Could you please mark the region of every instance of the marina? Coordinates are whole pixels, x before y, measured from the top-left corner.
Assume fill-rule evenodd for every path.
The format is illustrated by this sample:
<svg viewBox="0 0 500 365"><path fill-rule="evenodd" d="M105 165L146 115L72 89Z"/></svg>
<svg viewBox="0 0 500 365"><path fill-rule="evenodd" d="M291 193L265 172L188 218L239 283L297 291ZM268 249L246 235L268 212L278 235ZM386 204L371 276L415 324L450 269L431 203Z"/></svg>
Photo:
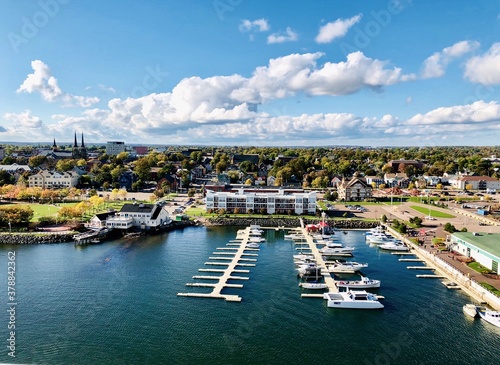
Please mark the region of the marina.
<svg viewBox="0 0 500 365"><path fill-rule="evenodd" d="M231 284L227 282L230 280L248 280L248 277L234 276L233 273L249 272L249 270L235 269L238 267L255 267L255 263L246 263L250 261L254 262L258 259L243 257L248 255L255 256L255 253L249 253L246 251L258 251L258 248L251 248L247 247L249 241L251 237L252 227L248 227L247 229L238 231L239 240L230 240L227 246L238 246L237 248L233 247L219 248L216 249L234 251L231 257L209 257L209 259L218 261L214 261L204 262L208 266L227 266L227 269L217 271L223 274L220 276L193 276L194 279L211 280L218 281L215 283L186 283L186 286L193 287L203 287L214 288L210 293L180 292L176 296L207 298L224 299L230 302L238 302L243 299L237 295L222 294L222 291L227 288L243 288L243 284ZM211 269L199 269L199 271L207 271Z"/></svg>
<svg viewBox="0 0 500 365"><path fill-rule="evenodd" d="M340 234L339 241L345 245L355 247L355 261L370 263L366 275L381 282L384 310L354 310L328 307L322 292L300 288L292 256L298 253L293 242L284 240L282 231L268 230L262 234L267 240L258 251L247 251L259 260L255 267L239 267L230 275L249 279L228 280L228 284L243 284L243 288L226 288L221 294L239 295L241 302L230 302L202 297L176 297L182 291L210 293L214 287L185 287L188 282L217 283L219 279L193 278L193 276L216 276L225 273L227 266L203 266L204 261L228 261L208 259L211 257L233 257L235 250L218 250L236 237L236 227L197 227L161 235L76 247L72 244L27 246L16 247L19 263L32 270L19 269L18 291L24 294L18 305L19 312L24 314L18 323L23 343L29 343L16 358L21 363L55 364L60 363L82 364L93 363L119 364L128 363L168 364L197 363L212 365L224 363L242 364L285 363L318 363L331 361L333 353L343 353L334 361L340 365L392 363L384 349L385 344L398 342L402 335L412 346L402 344L397 363L414 364L417 357L421 363L440 363L450 365L469 363L495 363L496 350L500 336L497 328L482 320L471 321L462 311L463 304L472 300L461 291L449 290L438 280L420 280L394 256L365 245L362 231L351 231L346 235ZM321 341L304 345L304 327L312 324ZM346 275L342 280L359 280L359 275ZM0 263L6 271L6 255ZM428 341L438 337L441 341ZM444 352L442 343L448 344ZM149 339L138 342L137 338Z"/></svg>

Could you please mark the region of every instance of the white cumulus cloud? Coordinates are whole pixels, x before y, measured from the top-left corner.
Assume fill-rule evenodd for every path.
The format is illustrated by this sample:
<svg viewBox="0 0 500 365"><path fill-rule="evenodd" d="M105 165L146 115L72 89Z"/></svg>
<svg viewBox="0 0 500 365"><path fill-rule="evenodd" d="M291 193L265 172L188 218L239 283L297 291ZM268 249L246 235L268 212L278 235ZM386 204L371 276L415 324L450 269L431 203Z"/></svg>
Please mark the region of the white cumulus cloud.
<svg viewBox="0 0 500 365"><path fill-rule="evenodd" d="M287 27L285 32L283 33L274 33L268 36L267 41L268 44L272 44L288 42L297 41L298 39L298 34L289 27Z"/></svg>
<svg viewBox="0 0 500 365"><path fill-rule="evenodd" d="M99 102L99 98L95 97L90 97L78 96L63 92L59 86L58 81L53 75L49 67L43 62L39 60L35 60L31 62L31 66L34 72L28 75L24 81L17 90L17 93L27 92L28 93L39 93L44 101L50 102L63 101L64 106L71 107L76 106L85 107L89 107Z"/></svg>
<svg viewBox="0 0 500 365"><path fill-rule="evenodd" d="M460 41L449 47L444 48L442 51L435 53L429 57L424 61L422 75L423 78L434 78L443 76L448 65L452 61L457 58L459 58L472 51L479 47L479 43L475 41Z"/></svg>
<svg viewBox="0 0 500 365"><path fill-rule="evenodd" d="M490 85L500 84L500 43L494 43L486 53L472 58L467 61L465 69L465 77L472 82Z"/></svg>
<svg viewBox="0 0 500 365"><path fill-rule="evenodd" d="M363 14L359 14L347 19L338 19L332 22L330 22L320 27L319 32L315 39L316 43L329 43L338 38L344 37L347 33L349 29L361 20Z"/></svg>
<svg viewBox="0 0 500 365"><path fill-rule="evenodd" d="M36 129L41 128L43 124L42 120L38 117L33 115L30 110L25 110L24 112L18 113L8 113L4 114L4 119L8 121L17 129Z"/></svg>
<svg viewBox="0 0 500 365"><path fill-rule="evenodd" d="M267 19L261 19L253 20L253 21L245 19L241 21L241 22L239 26L239 30L242 32L254 31L263 32L270 30L270 26Z"/></svg>

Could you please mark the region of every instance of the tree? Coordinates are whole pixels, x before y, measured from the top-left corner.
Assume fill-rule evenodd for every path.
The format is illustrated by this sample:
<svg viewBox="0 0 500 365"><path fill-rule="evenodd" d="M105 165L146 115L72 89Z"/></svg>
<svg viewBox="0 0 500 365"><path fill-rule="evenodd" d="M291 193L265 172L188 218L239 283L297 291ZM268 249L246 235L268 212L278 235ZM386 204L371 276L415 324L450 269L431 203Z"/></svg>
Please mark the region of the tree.
<svg viewBox="0 0 500 365"><path fill-rule="evenodd" d="M457 231L457 230L454 225L450 224L452 223L447 222L444 226L444 228L443 226L444 231L451 233L453 233Z"/></svg>
<svg viewBox="0 0 500 365"><path fill-rule="evenodd" d="M40 166L46 162L47 161L47 157L42 155L38 155L36 156L29 157L28 164L31 168L36 168Z"/></svg>

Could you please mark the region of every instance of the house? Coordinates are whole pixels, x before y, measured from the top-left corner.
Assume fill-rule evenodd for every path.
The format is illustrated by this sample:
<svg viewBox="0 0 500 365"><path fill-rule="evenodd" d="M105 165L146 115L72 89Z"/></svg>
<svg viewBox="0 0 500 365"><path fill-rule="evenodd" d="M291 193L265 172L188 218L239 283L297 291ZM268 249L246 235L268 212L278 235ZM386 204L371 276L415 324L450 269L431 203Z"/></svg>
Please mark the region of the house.
<svg viewBox="0 0 500 365"><path fill-rule="evenodd" d="M338 199L345 201L362 201L372 197L372 187L363 179L356 177L354 177L347 183L344 178L341 183L337 188L338 194Z"/></svg>
<svg viewBox="0 0 500 365"><path fill-rule="evenodd" d="M128 191L132 190L133 182L134 184L137 180L137 176L133 173L134 172L130 170L124 172L119 176L118 181L118 182L120 189L124 189Z"/></svg>
<svg viewBox="0 0 500 365"><path fill-rule="evenodd" d="M384 175L384 183L389 187L391 187L400 186L401 181L409 179L405 173L387 173L385 174ZM407 183L405 187L409 187Z"/></svg>
<svg viewBox="0 0 500 365"><path fill-rule="evenodd" d="M87 225L88 228L94 229L98 229L106 227L106 221L108 217L114 216L116 212L113 209L113 211L102 213L97 214L92 217L89 221Z"/></svg>
<svg viewBox="0 0 500 365"><path fill-rule="evenodd" d="M371 185L373 187L374 184L376 186L374 187L379 187L381 185L385 183L384 179L378 176L366 176L365 179L367 184Z"/></svg>
<svg viewBox="0 0 500 365"><path fill-rule="evenodd" d="M11 174L20 173L28 171L31 171L31 168L27 165L19 165L16 163L12 163L14 164L6 165L0 165L0 170L5 171Z"/></svg>
<svg viewBox="0 0 500 365"><path fill-rule="evenodd" d="M133 202L135 204L124 204L121 210L114 215L106 218L106 228L122 229L124 230L132 228L138 228L144 230L159 229L170 224L171 220L167 211L164 207L164 204L160 202L155 204L141 204Z"/></svg>
<svg viewBox="0 0 500 365"><path fill-rule="evenodd" d="M165 176L158 181L157 188L163 188L165 184L170 188L170 191L177 191L180 185L180 179L177 175L173 174L170 174Z"/></svg>
<svg viewBox="0 0 500 365"><path fill-rule="evenodd" d="M78 174L72 171L64 172L51 171L43 170L38 173L28 177L29 187L40 187L44 189L47 188L69 188L74 187L78 184L80 177Z"/></svg>
<svg viewBox="0 0 500 365"><path fill-rule="evenodd" d="M234 192L215 192L207 189L205 200L207 210L213 210L224 209L226 212L231 213L238 209L242 212L247 212L252 211L257 213L278 214L286 214L293 212L298 215L305 214L316 214L316 192L289 193L283 189L279 189L272 191L258 191L241 188Z"/></svg>
<svg viewBox="0 0 500 365"><path fill-rule="evenodd" d="M236 165L238 165L242 162L247 161L251 162L256 165L258 165L259 161L259 155L257 154L234 154L231 160L231 164Z"/></svg>
<svg viewBox="0 0 500 365"><path fill-rule="evenodd" d="M496 233L457 232L451 234L450 239L451 243L450 248L454 251L471 258L482 265L500 275L499 267L500 257L500 250L498 243L500 240L500 234Z"/></svg>
<svg viewBox="0 0 500 365"><path fill-rule="evenodd" d="M466 175L450 181L453 187L457 189L464 190L470 185L470 190L482 190L493 189L497 190L500 189L500 180L487 176L474 176Z"/></svg>

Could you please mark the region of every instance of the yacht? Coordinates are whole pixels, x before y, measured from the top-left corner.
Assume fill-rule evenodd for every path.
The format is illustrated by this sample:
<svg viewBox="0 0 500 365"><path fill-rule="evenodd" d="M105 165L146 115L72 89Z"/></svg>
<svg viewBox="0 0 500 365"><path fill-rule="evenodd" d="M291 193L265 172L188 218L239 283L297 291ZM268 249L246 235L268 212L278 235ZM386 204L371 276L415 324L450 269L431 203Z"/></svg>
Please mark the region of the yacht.
<svg viewBox="0 0 500 365"><path fill-rule="evenodd" d="M375 234L381 233L385 233L385 228L382 226L377 226L377 227L370 229L366 232L365 231L365 236L369 236Z"/></svg>
<svg viewBox="0 0 500 365"><path fill-rule="evenodd" d="M393 242L396 240L395 238L384 233L376 233L378 234L373 234L369 236L366 237L366 241L368 241L370 243L377 244L381 244Z"/></svg>
<svg viewBox="0 0 500 365"><path fill-rule="evenodd" d="M409 248L401 242L390 242L378 246L380 249L390 251L409 251Z"/></svg>
<svg viewBox="0 0 500 365"><path fill-rule="evenodd" d="M302 282L304 283L299 283L299 286L305 289L316 290L328 289L328 285L325 283L314 283Z"/></svg>
<svg viewBox="0 0 500 365"><path fill-rule="evenodd" d="M255 242L251 242L247 243L245 247L248 248L258 248L260 247L259 243Z"/></svg>
<svg viewBox="0 0 500 365"><path fill-rule="evenodd" d="M336 285L340 288L351 288L362 289L375 288L379 288L381 283L380 280L373 280L363 276L361 276L360 280L350 281L336 281Z"/></svg>
<svg viewBox="0 0 500 365"><path fill-rule="evenodd" d="M477 307L477 312L481 318L482 319L497 327L500 327L500 311L495 311L483 308Z"/></svg>
<svg viewBox="0 0 500 365"><path fill-rule="evenodd" d="M310 254L306 254L303 253L299 254L293 255L293 258L296 260L314 260L314 256Z"/></svg>
<svg viewBox="0 0 500 365"><path fill-rule="evenodd" d="M320 254L328 256L329 255L333 256L337 254L350 254L354 251L354 247L323 247L323 248L319 250Z"/></svg>
<svg viewBox="0 0 500 365"><path fill-rule="evenodd" d="M377 297L373 294L365 291L360 291L350 290L346 292L332 293L324 293L323 298L327 300L327 306L333 308L360 309L381 309L385 307L379 302Z"/></svg>
<svg viewBox="0 0 500 365"><path fill-rule="evenodd" d="M363 263L351 262L338 262L334 264L329 266L328 267L328 271L332 273L354 273L361 270L362 269L368 267L367 263L361 264Z"/></svg>

